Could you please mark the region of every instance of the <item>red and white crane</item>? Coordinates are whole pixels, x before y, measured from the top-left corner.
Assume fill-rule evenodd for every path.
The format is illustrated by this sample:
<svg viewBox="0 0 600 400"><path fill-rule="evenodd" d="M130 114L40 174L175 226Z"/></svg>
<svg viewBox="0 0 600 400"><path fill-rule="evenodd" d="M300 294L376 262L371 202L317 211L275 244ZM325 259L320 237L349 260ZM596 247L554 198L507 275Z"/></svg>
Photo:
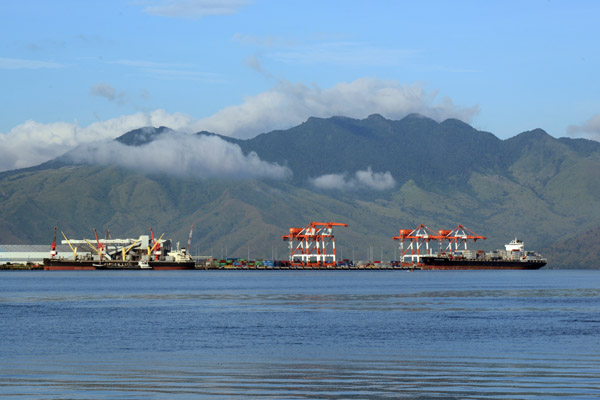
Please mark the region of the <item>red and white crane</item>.
<svg viewBox="0 0 600 400"><path fill-rule="evenodd" d="M305 228L290 228L288 235L281 236L283 240L288 242L290 251L289 260L293 266L314 267L322 267L335 266L336 262L335 241L333 233L333 227L338 226L347 227L348 225L344 223L326 222L310 222Z"/></svg>
<svg viewBox="0 0 600 400"><path fill-rule="evenodd" d="M53 240L51 244L50 258L52 259L57 255L56 246L56 242L57 228L55 225L54 229L54 233Z"/></svg>
<svg viewBox="0 0 600 400"><path fill-rule="evenodd" d="M430 241L439 239L438 234L423 224L412 230L404 229L399 230L399 235L392 238L394 240L399 240L400 244L399 248L401 253L401 260L410 263L419 262L421 256L431 254L431 249L429 243ZM408 246L405 247L405 241L408 241Z"/></svg>
<svg viewBox="0 0 600 400"><path fill-rule="evenodd" d="M393 240L400 240L401 261L406 264L420 263L420 257L426 255L431 255L433 250L429 243L431 241L439 241L439 253L448 253L452 254L460 249L467 250L467 244L469 240L475 241L480 240L484 240L487 238L477 234L461 225L459 225L452 230L438 230L437 233L423 224L412 230L401 229L398 236L393 237ZM406 247L405 242L409 242Z"/></svg>
<svg viewBox="0 0 600 400"><path fill-rule="evenodd" d="M459 224L456 228L446 234L442 240L443 241L448 241L445 251L452 252L457 251L462 246L462 250L468 250L467 242L471 239L474 243L478 240L485 240L486 237L476 234L472 231Z"/></svg>

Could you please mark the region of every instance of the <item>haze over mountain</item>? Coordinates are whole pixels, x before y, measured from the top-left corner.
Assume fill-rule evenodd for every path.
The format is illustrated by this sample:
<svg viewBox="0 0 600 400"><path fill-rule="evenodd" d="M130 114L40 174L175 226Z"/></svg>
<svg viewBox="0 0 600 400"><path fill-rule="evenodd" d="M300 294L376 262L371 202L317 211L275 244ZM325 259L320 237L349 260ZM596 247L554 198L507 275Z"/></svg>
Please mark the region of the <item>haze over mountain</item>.
<svg viewBox="0 0 600 400"><path fill-rule="evenodd" d="M549 267L598 267L587 262L600 256L597 246L587 251L570 252L572 247L584 248L590 237L586 232L597 232L600 225L600 143L584 139L554 138L538 128L503 141L453 118L439 122L414 114L394 122L376 114L362 120L343 117L311 118L292 129L268 132L243 141L207 132L183 134L165 127L136 129L112 141L89 144L36 167L0 173L0 197L2 201L0 243L49 243L55 224L70 237L91 237L94 227L100 231L110 229L113 237L136 237L152 228L182 242L186 240L190 225L194 224L193 253L258 257L287 256L281 237L289 227L301 227L314 220L349 223L349 227L336 230L338 252L347 258L365 259L368 247L373 244L377 258L393 259L396 245L391 239L401 229L413 228L422 222L433 229L451 229L460 223L489 239L477 246L488 249L501 247L516 235L525 240L526 247L553 255Z"/></svg>

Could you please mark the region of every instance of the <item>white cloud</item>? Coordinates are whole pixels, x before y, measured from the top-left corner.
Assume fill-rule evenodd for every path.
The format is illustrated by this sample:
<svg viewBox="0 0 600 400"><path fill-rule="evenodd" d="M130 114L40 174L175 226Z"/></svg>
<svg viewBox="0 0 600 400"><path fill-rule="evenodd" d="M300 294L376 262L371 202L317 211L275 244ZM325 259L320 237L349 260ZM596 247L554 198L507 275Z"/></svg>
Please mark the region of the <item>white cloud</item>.
<svg viewBox="0 0 600 400"><path fill-rule="evenodd" d="M416 51L390 48L379 48L371 46L365 43L353 42L328 42L310 46L299 46L293 49L280 51L269 55L274 60L294 65L301 64L307 65L312 64L335 64L345 66L399 66L405 64L407 59L414 55Z"/></svg>
<svg viewBox="0 0 600 400"><path fill-rule="evenodd" d="M226 15L235 13L240 9L249 4L248 0L161 0L153 1L151 5L147 6L144 10L148 14L160 16L181 18L196 19L212 15Z"/></svg>
<svg viewBox="0 0 600 400"><path fill-rule="evenodd" d="M287 47L292 46L297 46L298 42L296 39L270 35L266 36L247 35L247 34L236 33L232 38L233 41L241 45L246 46L255 46L269 48L283 46Z"/></svg>
<svg viewBox="0 0 600 400"><path fill-rule="evenodd" d="M327 189L344 190L348 188L348 184L346 180L346 174L326 174L310 180L310 183L314 186L321 189Z"/></svg>
<svg viewBox="0 0 600 400"><path fill-rule="evenodd" d="M22 59L0 58L0 69L31 69L54 68L61 68L65 66L61 64L51 61L43 61Z"/></svg>
<svg viewBox="0 0 600 400"><path fill-rule="evenodd" d="M340 190L353 190L360 189L385 190L393 188L397 183L389 171L384 172L373 172L370 166L365 170L356 171L354 175L349 177L345 174L326 174L310 180L311 184L316 187L321 189Z"/></svg>
<svg viewBox="0 0 600 400"><path fill-rule="evenodd" d="M371 189L378 190L384 190L392 188L396 185L396 181L388 170L384 173L373 173L370 166L366 171L360 171L360 170L355 173L355 178L358 183L358 186L364 186Z"/></svg>
<svg viewBox="0 0 600 400"><path fill-rule="evenodd" d="M272 78L274 76L264 68L260 60L257 56L251 56L247 58L246 57L245 63L247 66L260 74L268 78Z"/></svg>
<svg viewBox="0 0 600 400"><path fill-rule="evenodd" d="M90 93L93 95L105 98L109 101L114 102L121 104L125 104L125 94L121 92L118 93L114 87L109 84L105 83L99 83L90 88Z"/></svg>
<svg viewBox="0 0 600 400"><path fill-rule="evenodd" d="M142 60L118 59L120 60L109 62L109 64L125 65L124 66L143 68L156 69L186 68L190 68L191 66L190 64L172 63L168 63L152 61Z"/></svg>
<svg viewBox="0 0 600 400"><path fill-rule="evenodd" d="M361 78L349 83L340 83L328 89L322 89L315 85L295 84L282 80L271 90L247 98L243 104L228 107L207 118L200 120L197 124L198 130L206 130L239 138L249 138L261 133L277 129L285 129L299 124L312 116L318 117L345 116L355 118L365 118L371 114L378 113L389 119L400 119L411 113L419 113L439 121L449 118L456 118L469 123L478 112L478 107L458 107L448 98L437 99L437 92L427 93L420 84L402 85L394 81L386 81L373 78Z"/></svg>
<svg viewBox="0 0 600 400"><path fill-rule="evenodd" d="M584 137L595 140L600 141L600 114L595 114L587 120L587 121L580 125L570 125L567 129L568 134L575 135L582 134Z"/></svg>
<svg viewBox="0 0 600 400"><path fill-rule="evenodd" d="M249 98L242 104L225 108L209 117L197 121L188 115L157 110L149 113L138 113L95 123L83 128L76 122L57 122L44 124L33 121L27 121L4 134L0 132L0 171L27 167L39 164L59 156L78 145L98 140L108 140L113 139L131 130L148 126L166 126L172 129L189 133L204 130L244 139L277 129L285 129L298 125L312 116L320 117L343 116L354 118L365 118L372 113L378 113L389 119L400 119L411 113L419 113L439 121L452 117L468 122L479 111L476 106L468 108L458 107L448 98L437 99L437 92L428 93L419 84L401 85L393 81L384 81L372 78L364 78L348 83L340 83L330 88L322 89L318 87L281 81L272 89ZM114 100L119 99L120 94L109 85L95 87L96 94Z"/></svg>
<svg viewBox="0 0 600 400"><path fill-rule="evenodd" d="M28 167L39 164L59 156L79 145L99 140L108 140L113 139L131 130L147 126L167 126L176 130L190 131L191 117L178 113L170 114L162 110L157 110L150 113L139 113L105 121L96 122L86 127L82 127L75 122L57 122L44 124L33 121L28 121L14 128L6 134L0 134L0 171L9 170Z"/></svg>
<svg viewBox="0 0 600 400"><path fill-rule="evenodd" d="M69 154L73 161L104 165L116 165L135 170L148 173L164 173L177 176L190 176L202 178L223 177L240 179L253 178L261 178L284 179L291 176L291 171L287 168L276 164L262 161L254 151L245 156L240 147L215 136L199 136L182 133L166 134L151 142L141 146L128 146L116 141L107 141L90 143L82 146Z"/></svg>
<svg viewBox="0 0 600 400"><path fill-rule="evenodd" d="M185 80L209 83L216 83L221 84L226 81L221 74L197 70L193 64L169 63L141 60L135 60L122 59L108 63L139 69L137 73L142 73L157 79L168 80Z"/></svg>

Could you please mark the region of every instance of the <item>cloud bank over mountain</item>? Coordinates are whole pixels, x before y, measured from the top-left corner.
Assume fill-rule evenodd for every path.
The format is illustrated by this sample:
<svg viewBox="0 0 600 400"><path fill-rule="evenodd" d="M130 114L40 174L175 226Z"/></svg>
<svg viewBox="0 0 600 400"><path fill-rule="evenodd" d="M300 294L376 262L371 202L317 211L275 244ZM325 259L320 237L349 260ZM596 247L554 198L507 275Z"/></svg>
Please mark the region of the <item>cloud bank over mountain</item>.
<svg viewBox="0 0 600 400"><path fill-rule="evenodd" d="M30 167L55 158L80 145L100 140L111 140L131 130L147 126L167 126L177 130L182 130L190 124L192 118L178 113L171 114L161 110L157 110L150 113L138 113L104 121L94 123L82 128L77 122L57 122L45 124L33 121L28 121L14 128L6 134L0 134L0 171Z"/></svg>
<svg viewBox="0 0 600 400"><path fill-rule="evenodd" d="M175 130L191 133L204 130L241 139L251 138L259 134L278 129L286 129L297 125L312 117L344 116L361 119L371 114L378 113L389 119L400 119L411 113L418 113L440 121L449 118L455 118L468 122L478 113L478 106L458 107L448 98L437 99L437 92L428 93L420 84L402 85L396 82L379 80L374 78L363 78L347 83L340 83L330 88L281 81L270 90L248 98L241 104L225 108L209 117L198 120L189 115L158 110L146 113L138 113L93 123L84 128L76 122L63 122L43 123L28 121L12 129L6 134L0 133L0 171L29 167L50 160L80 145L96 141L113 139L131 130L149 126L166 126ZM99 84L90 89L93 94L115 102L123 101L122 96L109 84Z"/></svg>
<svg viewBox="0 0 600 400"><path fill-rule="evenodd" d="M289 169L276 164L262 161L254 151L245 156L240 147L215 136L199 136L181 133L164 134L152 142L139 146L129 146L116 141L104 141L85 144L71 152L69 156L73 161L94 164L119 166L146 173L162 173L182 177L210 178L219 177L238 179L267 178L272 179L284 179L291 177L292 173Z"/></svg>
<svg viewBox="0 0 600 400"><path fill-rule="evenodd" d="M314 85L296 84L282 80L272 89L252 97L248 97L243 104L228 107L207 118L201 119L196 125L202 129L238 138L251 138L260 133L278 129L284 129L300 124L310 117L344 116L361 119L373 114L378 113L389 119L400 119L411 113L418 113L439 121L449 118L455 118L468 123L479 111L478 106L462 107L455 105L451 99L446 97L438 100L436 91L429 93L419 84L403 85L393 81L386 81L373 78L361 78L349 83L340 83L330 88L324 89Z"/></svg>
<svg viewBox="0 0 600 400"><path fill-rule="evenodd" d="M578 125L570 125L566 131L571 135L583 135L584 137L598 141L600 141L600 114L595 114L582 124Z"/></svg>

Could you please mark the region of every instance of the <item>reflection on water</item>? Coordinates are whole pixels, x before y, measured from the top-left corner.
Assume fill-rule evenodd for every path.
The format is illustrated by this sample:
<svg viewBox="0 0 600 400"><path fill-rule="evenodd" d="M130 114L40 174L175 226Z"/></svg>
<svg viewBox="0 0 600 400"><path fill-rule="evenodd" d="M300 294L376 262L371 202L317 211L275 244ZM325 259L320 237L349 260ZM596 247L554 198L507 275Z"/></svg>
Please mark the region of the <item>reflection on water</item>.
<svg viewBox="0 0 600 400"><path fill-rule="evenodd" d="M0 398L139 399L187 398L222 398L325 399L329 398L496 399L598 398L600 387L600 273L593 271L566 273L562 271L458 273L341 272L183 273L152 274L110 271L101 273L1 273L0 287Z"/></svg>
<svg viewBox="0 0 600 400"><path fill-rule="evenodd" d="M407 359L387 360L349 359L285 362L226 362L170 365L160 361L158 366L142 365L122 371L121 361L115 365L106 364L42 365L26 365L23 370L16 366L0 383L0 392L7 397L19 394L30 396L52 397L61 394L73 399L94 398L173 398L193 396L204 396L212 398L388 398L443 398L447 399L484 398L548 398L557 397L597 399L598 357L573 360L547 358L537 359L525 358L518 360L501 358L431 359Z"/></svg>

